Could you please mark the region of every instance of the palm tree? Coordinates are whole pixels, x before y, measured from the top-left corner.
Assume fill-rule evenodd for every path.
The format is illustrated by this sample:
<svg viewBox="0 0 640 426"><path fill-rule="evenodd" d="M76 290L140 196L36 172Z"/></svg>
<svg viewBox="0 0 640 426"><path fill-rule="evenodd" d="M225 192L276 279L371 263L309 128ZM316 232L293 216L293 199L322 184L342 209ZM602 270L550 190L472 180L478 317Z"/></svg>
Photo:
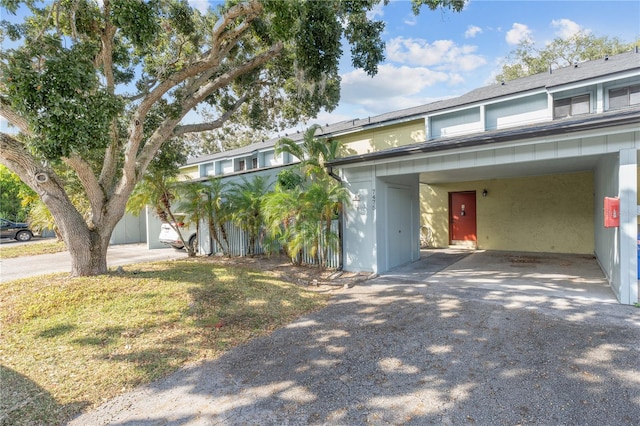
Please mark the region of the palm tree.
<svg viewBox="0 0 640 426"><path fill-rule="evenodd" d="M226 186L223 181L216 177L210 177L206 183L207 188L208 202L206 203L209 231L212 237L224 254L229 254L229 242L227 232L227 223L230 217L228 205L225 199Z"/></svg>
<svg viewBox="0 0 640 426"><path fill-rule="evenodd" d="M43 231L47 230L51 230L55 233L57 241L63 241L63 239L52 215L42 200L37 200L31 203L31 208L28 217L29 224L32 231L42 234Z"/></svg>
<svg viewBox="0 0 640 426"><path fill-rule="evenodd" d="M251 180L243 178L242 183L232 183L228 197L231 210L231 218L238 227L247 233L248 239L248 246L246 254L254 256L256 243L258 242L263 224L261 204L270 186L267 180L261 176L256 176Z"/></svg>
<svg viewBox="0 0 640 426"><path fill-rule="evenodd" d="M177 210L185 215L184 222L188 225L194 225L196 229L196 235L200 235L200 225L203 220L208 219L208 200L207 189L204 184L196 182L182 182L177 187L177 194L178 200ZM189 244L185 246L189 257L195 257L197 250L197 238L193 245Z"/></svg>
<svg viewBox="0 0 640 426"><path fill-rule="evenodd" d="M336 181L329 179L325 179L317 182L318 188L315 192L322 192L317 196L321 200L320 207L320 221L324 226L324 230L322 234L323 248L321 265L326 265L328 258L328 252L330 248L336 249L339 242L339 235L332 231L332 221L341 215L345 206L350 202L350 198L348 190L340 185Z"/></svg>
<svg viewBox="0 0 640 426"><path fill-rule="evenodd" d="M299 217L301 209L302 189L299 185L293 188L285 188L278 184L275 190L265 196L262 205L263 215L268 236L271 240L278 244L290 258L294 264L300 264L302 259L300 249L289 244L296 232L296 225L299 221Z"/></svg>
<svg viewBox="0 0 640 426"><path fill-rule="evenodd" d="M312 178L326 175L325 164L326 162L336 158L339 142L330 140L328 144L325 139L320 139L315 137L316 130L322 127L318 125L314 125L305 131L302 144L299 144L293 140L288 138L283 138L279 140L275 147L275 153L278 154L285 152L296 157L300 160L299 166L305 176Z"/></svg>
<svg viewBox="0 0 640 426"><path fill-rule="evenodd" d="M186 242L179 225L180 221L176 219L172 204L176 197L178 181L170 175L166 175L160 171L154 172L148 172L139 182L134 189L127 203L126 210L130 213L137 215L147 206L152 206L155 210L156 214L162 222L167 223L176 232L184 247L186 247L189 256L195 256L195 248Z"/></svg>
<svg viewBox="0 0 640 426"><path fill-rule="evenodd" d="M326 163L338 157L341 147L340 141L333 139L328 140L316 138L315 134L319 126L315 125L309 128L305 133L301 144L286 138L280 140L276 146L276 153L287 152L300 160L299 168L307 179L300 185L296 199L292 200L285 216L289 222L295 216L295 223L287 228L287 232L281 235L287 238L286 247L290 255L297 255L304 248L308 248L310 254L319 265L324 267L327 263L328 251L330 247L334 247L339 240L339 236L331 230L331 223L342 210L343 205L349 201L348 191L331 178L326 169ZM276 199L268 201L265 206L270 211L277 211L278 198L282 199L285 196L276 192L268 197L275 197ZM294 262L298 257L291 256ZM272 227L273 232L278 227Z"/></svg>

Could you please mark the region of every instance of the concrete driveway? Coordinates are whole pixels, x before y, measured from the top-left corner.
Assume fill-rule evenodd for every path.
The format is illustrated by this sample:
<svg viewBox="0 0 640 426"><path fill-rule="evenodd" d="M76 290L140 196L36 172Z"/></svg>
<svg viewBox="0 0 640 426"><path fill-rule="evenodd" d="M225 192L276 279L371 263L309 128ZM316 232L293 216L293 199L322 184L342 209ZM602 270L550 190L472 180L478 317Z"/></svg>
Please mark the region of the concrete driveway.
<svg viewBox="0 0 640 426"><path fill-rule="evenodd" d="M447 282L449 286L483 290L492 296L502 300L515 298L524 302L537 303L545 301L547 297L567 299L575 303L582 301L608 304L612 303L617 304L616 298L594 257L590 255L481 251L448 249L444 250L423 250L420 260L393 270L380 277L379 281L405 283ZM445 269L434 282L430 276Z"/></svg>
<svg viewBox="0 0 640 426"><path fill-rule="evenodd" d="M352 425L365 424L448 424L513 425L518 424L637 425L640 415L640 309L618 305L599 275L590 258L548 259L503 257L500 253L461 254L448 260L435 258L421 265L410 265L360 285L339 291L326 309L302 318L277 332L234 349L218 359L189 366L164 379L121 396L72 421L71 425L226 425L249 424L289 425L308 424ZM457 262L438 272L425 269L426 263L444 265L451 260Z"/></svg>
<svg viewBox="0 0 640 426"><path fill-rule="evenodd" d="M52 254L47 254L0 260L0 283L22 278L59 272L71 272L71 260L68 252L61 252ZM130 264L187 257L186 252L167 248L148 250L146 244L123 244L110 246L107 253L107 263L109 268ZM38 240L19 244L38 244Z"/></svg>

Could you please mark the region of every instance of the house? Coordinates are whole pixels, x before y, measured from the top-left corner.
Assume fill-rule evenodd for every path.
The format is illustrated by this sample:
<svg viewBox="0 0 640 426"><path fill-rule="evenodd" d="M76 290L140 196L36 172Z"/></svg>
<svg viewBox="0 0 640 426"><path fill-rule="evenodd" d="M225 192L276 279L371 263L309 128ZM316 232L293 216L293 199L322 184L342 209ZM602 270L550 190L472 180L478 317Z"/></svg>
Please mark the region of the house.
<svg viewBox="0 0 640 426"><path fill-rule="evenodd" d="M341 134L335 134L352 154L331 163L353 195L353 203L345 221L344 244L345 270L382 272L419 258L419 229L425 226L434 246L462 244L483 249L537 252L594 254L621 303L630 304L638 302L637 247L638 221L638 173L640 138L640 55L637 50L474 90L462 96L369 119L353 121L353 127ZM604 197L619 198L619 227L604 227Z"/></svg>
<svg viewBox="0 0 640 426"><path fill-rule="evenodd" d="M459 245L480 249L556 253L594 254L621 304L632 304L639 301L637 243L639 221L638 172L640 141L640 54L637 50L476 89L462 96L386 114L322 126L315 135L341 140L345 154L328 165L352 195L351 205L346 208L343 226L343 265L346 270L379 273L419 258L421 237L432 247ZM273 155L276 138L237 149L191 160L181 170L195 180L217 175L229 180L256 173L273 175L298 159ZM615 203L617 226L605 227L604 199ZM302 141L302 133L287 136Z"/></svg>

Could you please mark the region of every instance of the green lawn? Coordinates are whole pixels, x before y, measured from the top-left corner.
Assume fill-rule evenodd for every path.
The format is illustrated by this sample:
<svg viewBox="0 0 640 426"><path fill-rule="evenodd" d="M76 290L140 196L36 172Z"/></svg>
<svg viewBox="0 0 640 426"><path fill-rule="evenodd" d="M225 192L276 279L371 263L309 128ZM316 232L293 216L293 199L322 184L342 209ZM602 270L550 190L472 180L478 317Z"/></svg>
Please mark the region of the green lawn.
<svg viewBox="0 0 640 426"><path fill-rule="evenodd" d="M137 265L129 268L125 273L98 277L69 279L65 273L13 281L0 287L0 418L0 425L59 424L83 410L97 405L127 390L169 374L184 364L217 357L225 351L254 337L264 335L289 323L297 317L324 307L328 297L276 279L267 272L217 265L208 258Z"/></svg>

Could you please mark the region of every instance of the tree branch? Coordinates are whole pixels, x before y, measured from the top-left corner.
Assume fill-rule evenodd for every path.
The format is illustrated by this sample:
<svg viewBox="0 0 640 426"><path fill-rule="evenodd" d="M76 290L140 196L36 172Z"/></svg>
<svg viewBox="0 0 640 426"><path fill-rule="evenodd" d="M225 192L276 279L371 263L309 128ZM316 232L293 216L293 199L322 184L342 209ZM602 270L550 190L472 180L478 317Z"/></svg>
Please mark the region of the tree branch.
<svg viewBox="0 0 640 426"><path fill-rule="evenodd" d="M261 3L255 0L251 0L251 1L240 3L230 8L216 23L213 29L213 34L212 32L214 46L220 44L215 40L220 39L225 39L227 34L233 35L235 31L229 31L225 29L236 19L241 16L245 16L247 20L238 26L238 29L257 17L263 11L263 7ZM242 32L247 28L243 28L239 30Z"/></svg>
<svg viewBox="0 0 640 426"><path fill-rule="evenodd" d="M192 96L195 91L200 87L206 84L207 80L214 74L217 68L228 55L244 34L250 27L250 22L256 18L262 10L262 5L256 2L252 2L249 9L246 3L240 4L231 8L220 21L217 22L214 29L213 42L213 48L205 55L211 65L209 72L200 74L192 81L187 82L187 86L192 89L184 91L185 97ZM245 14L245 20L234 28L225 32L224 29L235 19Z"/></svg>
<svg viewBox="0 0 640 426"><path fill-rule="evenodd" d="M182 118L192 109L201 102L214 91L221 87L228 85L236 78L262 65L280 53L283 48L283 44L279 41L268 50L246 62L240 66L223 74L208 84L200 88L194 95L183 101L181 115L175 118L166 118L162 124L156 129L140 152L135 161L128 159L125 161L133 161L125 166L125 171L131 174L124 174L120 182L118 191L122 191L126 185L138 180L144 173L148 165L161 145L165 141L173 135L174 130ZM127 170L126 166L132 167L137 165L137 170Z"/></svg>
<svg viewBox="0 0 640 426"><path fill-rule="evenodd" d="M62 159L66 164L75 171L85 191L87 198L90 203L92 211L92 223L101 222L106 195L104 190L101 186L92 169L89 163L77 154L72 154L70 157Z"/></svg>
<svg viewBox="0 0 640 426"><path fill-rule="evenodd" d="M209 130L213 130L219 128L239 109L241 105L245 103L249 95L245 95L238 99L232 108L231 108L219 117L218 119L211 122L178 126L174 129L173 136L179 136L183 134L189 133L200 132Z"/></svg>
<svg viewBox="0 0 640 426"><path fill-rule="evenodd" d="M0 157L0 162L13 172L25 183L38 194L54 217L63 237L68 244L68 236L72 234L86 234L88 242L88 229L81 214L74 208L68 196L60 179L54 171L34 158L21 142L11 136L0 132L0 149L3 153ZM65 220L60 220L61 216Z"/></svg>
<svg viewBox="0 0 640 426"><path fill-rule="evenodd" d="M4 117L9 123L15 126L22 132L28 135L32 135L32 134L29 128L28 121L14 110L4 98L0 97L0 116Z"/></svg>
<svg viewBox="0 0 640 426"><path fill-rule="evenodd" d="M100 174L97 184L110 194L114 182L118 165L118 156L121 145L118 133L118 120L114 118L111 123L110 130L110 142L105 151L105 155ZM115 79L113 69L113 42L117 28L107 18L103 29L100 33L100 38L102 46L100 54L100 59L106 82L107 91L111 94L115 93ZM104 12L104 16L110 16L110 2L107 0L103 2Z"/></svg>

